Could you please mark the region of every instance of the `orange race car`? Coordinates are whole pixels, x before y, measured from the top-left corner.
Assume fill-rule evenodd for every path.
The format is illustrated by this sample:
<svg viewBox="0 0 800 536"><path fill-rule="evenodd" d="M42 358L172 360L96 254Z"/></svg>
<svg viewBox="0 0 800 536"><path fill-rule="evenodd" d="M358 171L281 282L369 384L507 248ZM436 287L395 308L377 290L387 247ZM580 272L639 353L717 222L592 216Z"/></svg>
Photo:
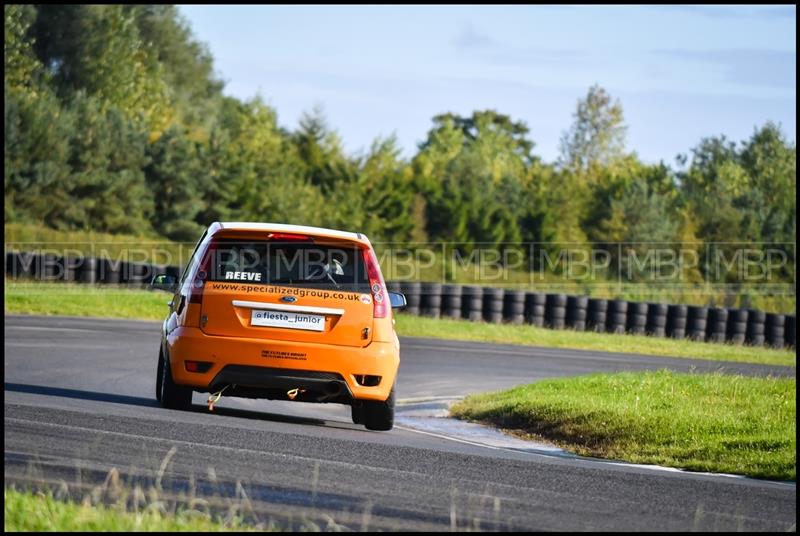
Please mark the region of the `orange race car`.
<svg viewBox="0 0 800 536"><path fill-rule="evenodd" d="M165 408L189 409L193 391L210 392L209 409L223 394L230 396L350 404L353 422L372 430L389 430L393 427L396 377L399 365L399 347L391 308L405 306L404 295L388 292L373 248L364 234L311 227L278 224L214 222L203 234L180 280L162 273L153 278L152 287L175 293L163 326L156 381L156 397Z"/></svg>

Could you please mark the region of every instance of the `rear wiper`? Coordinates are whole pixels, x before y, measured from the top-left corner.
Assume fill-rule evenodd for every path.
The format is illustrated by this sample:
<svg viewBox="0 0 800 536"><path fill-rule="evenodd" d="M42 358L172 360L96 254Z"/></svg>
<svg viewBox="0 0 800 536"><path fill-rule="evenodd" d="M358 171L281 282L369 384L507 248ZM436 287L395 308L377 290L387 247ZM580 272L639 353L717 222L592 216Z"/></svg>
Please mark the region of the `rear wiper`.
<svg viewBox="0 0 800 536"><path fill-rule="evenodd" d="M341 287L332 276L331 273L331 269L330 264L326 263L323 267L323 271L329 280L334 284L335 288L339 289ZM336 275L341 275L342 271L341 266L338 261L334 260L337 266L334 272L338 274Z"/></svg>
<svg viewBox="0 0 800 536"><path fill-rule="evenodd" d="M340 286L331 275L330 272L327 272L327 276L335 286L338 290L340 287Z"/></svg>

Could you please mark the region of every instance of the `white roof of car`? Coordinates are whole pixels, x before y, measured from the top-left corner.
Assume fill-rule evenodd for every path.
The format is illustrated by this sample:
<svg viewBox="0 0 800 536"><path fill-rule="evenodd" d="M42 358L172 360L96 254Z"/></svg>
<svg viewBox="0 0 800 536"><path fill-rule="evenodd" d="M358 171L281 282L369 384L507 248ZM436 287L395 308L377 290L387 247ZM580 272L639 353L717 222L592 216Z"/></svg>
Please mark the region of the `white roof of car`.
<svg viewBox="0 0 800 536"><path fill-rule="evenodd" d="M286 224L247 222L220 222L222 229L233 229L263 231L273 232L294 233L345 239L357 241L368 241L367 237L363 234L325 228Z"/></svg>

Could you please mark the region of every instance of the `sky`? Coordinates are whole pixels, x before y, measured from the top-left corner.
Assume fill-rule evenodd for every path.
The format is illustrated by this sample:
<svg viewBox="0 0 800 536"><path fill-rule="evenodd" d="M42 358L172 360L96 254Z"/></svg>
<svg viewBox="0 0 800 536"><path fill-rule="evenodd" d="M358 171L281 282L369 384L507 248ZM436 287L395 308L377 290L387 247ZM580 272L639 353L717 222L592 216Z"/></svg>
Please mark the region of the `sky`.
<svg viewBox="0 0 800 536"><path fill-rule="evenodd" d="M179 6L198 40L206 44L214 58L217 75L226 82L225 94L246 100L257 95L277 110L279 125L294 130L302 114L320 106L330 126L338 132L348 154L364 154L377 137L396 136L405 158L414 155L438 114L448 112L469 116L475 110L492 109L528 124L535 153L549 163L558 159L561 135L571 126L578 101L597 83L622 103L627 127L627 147L645 161L673 164L678 153L687 154L703 137L721 135L738 142L749 138L757 127L768 121L778 122L789 140L796 141L796 6L788 6L310 6L195 6Z"/></svg>

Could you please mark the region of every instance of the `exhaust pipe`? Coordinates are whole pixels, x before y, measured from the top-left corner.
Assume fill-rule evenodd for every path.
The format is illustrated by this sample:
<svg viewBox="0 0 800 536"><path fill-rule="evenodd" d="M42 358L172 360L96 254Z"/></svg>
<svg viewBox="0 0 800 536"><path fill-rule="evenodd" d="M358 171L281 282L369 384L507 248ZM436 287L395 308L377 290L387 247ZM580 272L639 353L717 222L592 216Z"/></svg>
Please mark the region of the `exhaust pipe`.
<svg viewBox="0 0 800 536"><path fill-rule="evenodd" d="M340 382L330 381L323 387L324 394L316 399L320 402L337 396L342 393L342 386Z"/></svg>
<svg viewBox="0 0 800 536"><path fill-rule="evenodd" d="M325 393L330 396L336 396L340 394L342 390L342 387L340 383L335 381L332 381L325 385Z"/></svg>

